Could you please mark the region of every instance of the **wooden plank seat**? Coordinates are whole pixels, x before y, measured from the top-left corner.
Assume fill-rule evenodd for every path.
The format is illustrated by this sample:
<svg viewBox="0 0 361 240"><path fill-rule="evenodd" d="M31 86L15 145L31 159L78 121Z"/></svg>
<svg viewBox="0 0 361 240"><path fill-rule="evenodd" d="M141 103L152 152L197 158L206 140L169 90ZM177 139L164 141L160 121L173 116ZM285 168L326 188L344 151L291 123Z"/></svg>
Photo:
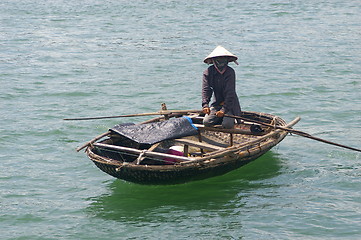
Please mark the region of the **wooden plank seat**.
<svg viewBox="0 0 361 240"><path fill-rule="evenodd" d="M225 149L225 148L210 144L203 142L198 142L190 139L184 138L174 139L175 142L180 143L191 146L196 147L198 147L202 149L214 151L214 150L218 150Z"/></svg>

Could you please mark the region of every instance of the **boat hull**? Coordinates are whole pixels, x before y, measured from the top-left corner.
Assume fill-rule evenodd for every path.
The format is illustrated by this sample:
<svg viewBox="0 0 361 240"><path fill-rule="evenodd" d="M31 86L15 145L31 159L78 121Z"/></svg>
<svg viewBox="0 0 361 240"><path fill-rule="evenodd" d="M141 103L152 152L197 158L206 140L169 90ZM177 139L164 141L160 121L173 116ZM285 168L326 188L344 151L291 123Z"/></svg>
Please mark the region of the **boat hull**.
<svg viewBox="0 0 361 240"><path fill-rule="evenodd" d="M130 182L146 185L158 185L179 184L197 180L200 180L222 175L239 168L249 163L258 158L269 150L247 157L241 157L235 158L227 157L223 157L222 162L217 164L201 163L193 164L188 166L178 165L162 167L158 166L134 167L136 166L121 166L114 164L110 164L90 157L96 166L104 172L116 178Z"/></svg>
<svg viewBox="0 0 361 240"><path fill-rule="evenodd" d="M178 184L222 175L239 168L253 161L263 155L280 142L287 136L288 132L281 130L272 130L263 136L247 136L250 140L243 143L241 138L235 146L225 148L225 151L214 151L219 154L206 154L202 157L194 158L189 161L185 161L174 164L136 164L134 160L130 161L124 160L126 156L120 156L124 161L115 160L114 158L100 154L92 144L87 148L86 152L88 156L94 163L97 167L106 173L114 177L122 180L139 184L153 185ZM288 124L282 119L278 117L277 124L288 127L291 127L300 120L295 120Z"/></svg>

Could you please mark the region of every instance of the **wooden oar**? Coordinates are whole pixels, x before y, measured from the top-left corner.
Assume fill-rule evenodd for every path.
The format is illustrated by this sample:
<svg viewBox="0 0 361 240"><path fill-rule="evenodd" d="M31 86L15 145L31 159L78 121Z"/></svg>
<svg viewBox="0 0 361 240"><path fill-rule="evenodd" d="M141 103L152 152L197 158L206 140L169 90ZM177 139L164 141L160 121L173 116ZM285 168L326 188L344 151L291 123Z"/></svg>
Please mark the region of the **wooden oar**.
<svg viewBox="0 0 361 240"><path fill-rule="evenodd" d="M84 148L92 144L98 140L106 136L112 132L108 131L102 134L87 142L81 146L76 149L77 153L78 152Z"/></svg>
<svg viewBox="0 0 361 240"><path fill-rule="evenodd" d="M203 112L200 110L162 110L158 112L145 113L133 114L123 115L111 116L93 117L75 118L66 118L62 120L87 120L106 119L112 118L131 117L147 116L156 115L162 115L179 114L194 113L198 113Z"/></svg>
<svg viewBox="0 0 361 240"><path fill-rule="evenodd" d="M262 125L270 127L277 129L279 129L304 137L308 138L325 143L333 145L340 147L346 148L347 149L356 151L361 152L361 149L359 149L351 147L333 142L313 136L305 132L293 129L275 125L269 124L259 121L243 117L239 116L229 115L230 114L225 114L226 117L229 117L244 120L250 122L256 123Z"/></svg>

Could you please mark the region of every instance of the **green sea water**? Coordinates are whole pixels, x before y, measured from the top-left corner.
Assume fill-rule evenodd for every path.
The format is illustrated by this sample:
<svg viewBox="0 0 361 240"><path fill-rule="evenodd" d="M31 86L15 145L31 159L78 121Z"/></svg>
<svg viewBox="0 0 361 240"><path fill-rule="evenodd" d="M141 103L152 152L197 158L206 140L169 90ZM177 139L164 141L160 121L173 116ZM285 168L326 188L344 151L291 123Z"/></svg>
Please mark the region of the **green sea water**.
<svg viewBox="0 0 361 240"><path fill-rule="evenodd" d="M110 177L95 167L84 153L76 153L76 148L116 124L132 121L139 122L147 118L117 119L63 122L63 118L106 116L157 111L164 101L170 109L199 109L201 104L200 93L202 72L207 67L202 60L219 44L239 57L239 65L231 64L237 75L237 92L243 110L273 113L289 121L300 115L302 119L295 128L329 140L361 149L361 2L356 0L254 1L192 1L160 0L156 1L92 0L69 1L65 0L2 0L0 4L0 134L0 239L249 239L361 239L361 161L359 153L291 135L265 155L248 165L223 176L180 185L160 186L144 186L125 182Z"/></svg>

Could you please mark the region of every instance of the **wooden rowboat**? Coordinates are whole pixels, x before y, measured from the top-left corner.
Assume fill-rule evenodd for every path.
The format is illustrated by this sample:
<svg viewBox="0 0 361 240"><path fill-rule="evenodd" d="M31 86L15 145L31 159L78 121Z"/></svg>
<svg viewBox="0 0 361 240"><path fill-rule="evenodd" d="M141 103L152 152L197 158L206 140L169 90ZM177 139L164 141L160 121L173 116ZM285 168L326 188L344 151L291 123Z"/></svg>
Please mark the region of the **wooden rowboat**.
<svg viewBox="0 0 361 240"><path fill-rule="evenodd" d="M282 118L270 114L253 112L243 112L242 116L250 120L239 123L234 129L222 129L217 126L209 127L202 126L202 116L194 113L182 114L173 114L155 118L144 123L128 126L119 126L122 132L112 129L87 143L86 153L96 166L109 175L126 181L141 184L177 184L221 175L236 169L260 157L285 138L288 132L283 130L256 124L252 120L278 126L290 128L300 120L299 117L287 124ZM156 125L161 129L164 124L181 121L182 116L188 116L187 121L197 130L188 134L184 132L184 136L166 137L160 140L154 140L144 143L122 133L129 132L142 131L150 126L152 130ZM143 138L152 138L158 136L160 132L148 133L143 134ZM180 132L176 129L171 130L166 132Z"/></svg>

